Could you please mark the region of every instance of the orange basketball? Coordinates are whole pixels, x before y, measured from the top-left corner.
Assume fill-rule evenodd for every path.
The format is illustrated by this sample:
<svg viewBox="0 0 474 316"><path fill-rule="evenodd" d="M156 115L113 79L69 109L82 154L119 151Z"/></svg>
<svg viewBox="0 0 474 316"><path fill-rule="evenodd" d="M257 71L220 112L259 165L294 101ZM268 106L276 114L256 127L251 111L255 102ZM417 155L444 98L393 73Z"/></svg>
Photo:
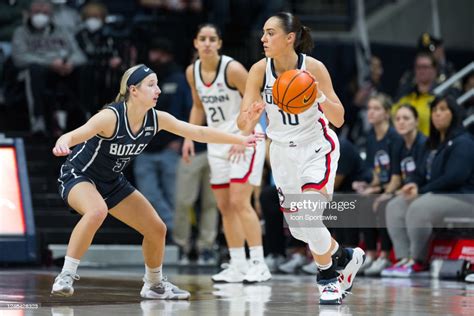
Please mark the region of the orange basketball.
<svg viewBox="0 0 474 316"><path fill-rule="evenodd" d="M307 72L299 70L290 70L280 74L274 84L272 90L273 101L279 108L288 113L293 114L299 114L305 111L311 107L315 101L317 94L317 90L315 81Z"/></svg>

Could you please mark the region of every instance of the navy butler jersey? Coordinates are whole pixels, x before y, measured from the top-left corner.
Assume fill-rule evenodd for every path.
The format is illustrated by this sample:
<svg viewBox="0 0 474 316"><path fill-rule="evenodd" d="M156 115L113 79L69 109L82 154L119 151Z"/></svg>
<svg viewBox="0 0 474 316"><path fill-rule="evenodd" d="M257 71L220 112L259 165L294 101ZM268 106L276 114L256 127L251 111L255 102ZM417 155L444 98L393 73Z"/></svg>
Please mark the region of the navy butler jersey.
<svg viewBox="0 0 474 316"><path fill-rule="evenodd" d="M109 138L102 137L97 135L85 142L76 146L68 157L66 162L92 179L99 179L102 181L110 181L116 179L122 172L125 167L138 155L142 152L154 136L158 131L158 118L155 110L151 109L146 113L142 127L135 136L132 132L127 117L127 106L125 102L110 104L104 109L109 109L113 111L117 117L116 127L113 135Z"/></svg>

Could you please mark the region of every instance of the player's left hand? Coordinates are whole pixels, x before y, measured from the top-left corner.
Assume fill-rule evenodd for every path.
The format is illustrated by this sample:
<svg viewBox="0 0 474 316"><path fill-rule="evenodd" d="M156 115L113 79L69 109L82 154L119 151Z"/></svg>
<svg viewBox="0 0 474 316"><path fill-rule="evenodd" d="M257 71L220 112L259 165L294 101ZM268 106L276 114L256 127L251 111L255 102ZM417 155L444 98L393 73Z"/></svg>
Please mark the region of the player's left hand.
<svg viewBox="0 0 474 316"><path fill-rule="evenodd" d="M262 102L254 101L247 110L246 112L247 118L248 121L253 122L258 121L265 108L265 104Z"/></svg>

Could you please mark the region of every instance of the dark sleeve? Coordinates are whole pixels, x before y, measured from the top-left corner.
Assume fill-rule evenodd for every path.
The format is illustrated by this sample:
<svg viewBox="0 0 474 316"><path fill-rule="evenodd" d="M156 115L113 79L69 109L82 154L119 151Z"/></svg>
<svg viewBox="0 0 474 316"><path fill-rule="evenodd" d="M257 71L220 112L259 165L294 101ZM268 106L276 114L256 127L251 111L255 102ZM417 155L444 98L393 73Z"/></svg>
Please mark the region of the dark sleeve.
<svg viewBox="0 0 474 316"><path fill-rule="evenodd" d="M392 144L390 150L391 170L391 174L394 175L401 175L401 166L400 168L402 150L404 145L403 140L397 135L393 135L396 136L392 138Z"/></svg>
<svg viewBox="0 0 474 316"><path fill-rule="evenodd" d="M369 135L367 138L367 144L366 155L365 164L366 168L372 170L374 167L374 157L375 153L374 146L375 139L369 134Z"/></svg>
<svg viewBox="0 0 474 316"><path fill-rule="evenodd" d="M442 191L461 185L470 177L474 167L472 161L474 161L474 155L472 150L466 150L466 148L472 148L473 143L469 141L460 141L456 144L453 144L453 147L444 165L444 170L443 175L432 181L430 181L419 189L419 193Z"/></svg>
<svg viewBox="0 0 474 316"><path fill-rule="evenodd" d="M429 157L430 151L427 147L423 146L423 148L419 150L419 152L416 158L414 156L416 167L415 171L412 176L409 180L408 182L414 182L420 187L424 185L426 181L426 165L428 157Z"/></svg>

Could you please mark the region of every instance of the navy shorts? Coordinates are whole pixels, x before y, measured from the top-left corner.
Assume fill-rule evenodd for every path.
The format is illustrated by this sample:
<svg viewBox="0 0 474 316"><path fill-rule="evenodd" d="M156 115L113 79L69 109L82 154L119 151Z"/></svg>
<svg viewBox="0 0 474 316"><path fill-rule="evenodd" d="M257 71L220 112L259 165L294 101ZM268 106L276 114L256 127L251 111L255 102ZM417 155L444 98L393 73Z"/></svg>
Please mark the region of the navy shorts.
<svg viewBox="0 0 474 316"><path fill-rule="evenodd" d="M109 210L122 201L126 197L136 190L122 174L118 177L110 181L102 181L94 179L78 170L68 163L66 163L61 166L60 172L60 176L58 179L58 187L59 193L64 201L68 204L67 200L69 192L77 184L81 182L89 182L93 184L104 199Z"/></svg>

